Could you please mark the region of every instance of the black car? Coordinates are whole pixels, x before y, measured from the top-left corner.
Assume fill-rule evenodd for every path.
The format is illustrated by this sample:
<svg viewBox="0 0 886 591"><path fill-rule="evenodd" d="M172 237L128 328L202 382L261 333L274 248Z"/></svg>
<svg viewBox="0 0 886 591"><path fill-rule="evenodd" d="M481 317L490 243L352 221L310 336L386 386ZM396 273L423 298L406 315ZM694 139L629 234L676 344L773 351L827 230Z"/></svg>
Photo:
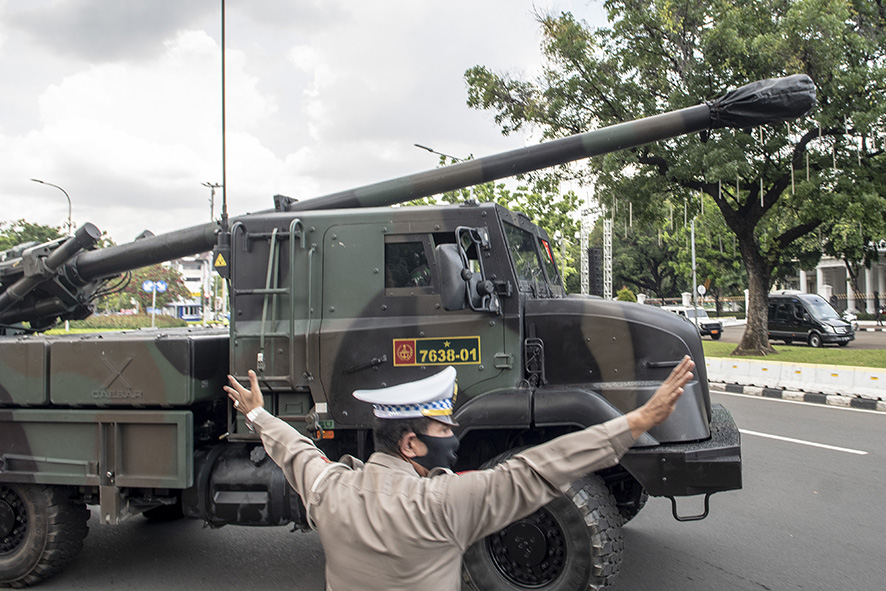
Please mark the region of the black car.
<svg viewBox="0 0 886 591"><path fill-rule="evenodd" d="M839 315L829 303L819 295L790 291L780 291L769 295L768 324L768 334L770 339L781 340L788 344L797 341L804 341L814 348L829 343L835 343L841 346L847 346L854 338L854 331L851 324L841 319Z"/></svg>

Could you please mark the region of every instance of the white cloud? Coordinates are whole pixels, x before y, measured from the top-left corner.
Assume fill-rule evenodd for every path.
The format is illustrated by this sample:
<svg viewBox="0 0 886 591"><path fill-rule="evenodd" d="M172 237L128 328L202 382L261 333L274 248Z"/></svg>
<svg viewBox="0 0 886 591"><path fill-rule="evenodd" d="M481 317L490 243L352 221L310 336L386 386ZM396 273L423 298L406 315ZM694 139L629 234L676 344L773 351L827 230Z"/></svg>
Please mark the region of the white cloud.
<svg viewBox="0 0 886 591"><path fill-rule="evenodd" d="M495 70L530 73L539 69L539 35L531 0L475 2L452 0L445 4L400 0L359 2L328 0L299 3L255 0L247 4L229 1L227 20L227 178L231 214L270 208L274 192L307 198L435 167L437 158L413 147L418 142L452 154L482 156L519 146L520 137L502 138L490 114L467 109L464 70L480 63ZM221 182L220 69L218 14L208 8L179 10L174 1L153 5L157 18L137 9L112 9L105 24L87 18L91 12L115 6L115 0L41 1L25 12L12 13L9 4L0 0L0 75L12 81L0 101L0 192L4 206L0 219L26 218L37 223L58 225L67 219L67 204L62 195L27 180L34 176L63 186L72 196L75 223L91 221L123 242L147 227L162 233L208 220L208 191L200 182ZM98 35L104 26L145 21L133 34L139 51L128 51L120 32ZM69 53L37 25L45 16L52 30L76 27L67 38L78 46ZM576 0L561 5L580 14L599 14L599 6Z"/></svg>

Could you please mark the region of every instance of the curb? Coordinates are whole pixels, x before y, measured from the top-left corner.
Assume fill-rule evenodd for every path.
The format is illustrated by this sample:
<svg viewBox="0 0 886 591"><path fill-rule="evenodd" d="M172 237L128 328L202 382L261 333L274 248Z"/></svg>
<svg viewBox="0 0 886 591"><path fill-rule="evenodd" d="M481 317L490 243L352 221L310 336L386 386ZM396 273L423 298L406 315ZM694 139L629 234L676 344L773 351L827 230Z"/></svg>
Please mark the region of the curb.
<svg viewBox="0 0 886 591"><path fill-rule="evenodd" d="M729 393L734 393L754 396L820 404L841 407L886 412L886 401L876 400L852 396L804 392L765 387L751 386L745 386L737 384L718 382L709 382L710 390Z"/></svg>

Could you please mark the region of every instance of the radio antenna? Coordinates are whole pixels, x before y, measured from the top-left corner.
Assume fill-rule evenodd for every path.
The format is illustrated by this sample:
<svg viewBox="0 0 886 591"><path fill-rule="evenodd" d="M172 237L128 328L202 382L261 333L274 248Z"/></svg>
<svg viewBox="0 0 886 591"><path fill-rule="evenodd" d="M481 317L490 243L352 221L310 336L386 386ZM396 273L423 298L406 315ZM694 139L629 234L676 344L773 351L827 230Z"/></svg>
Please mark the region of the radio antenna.
<svg viewBox="0 0 886 591"><path fill-rule="evenodd" d="M226 69L225 64L226 43L225 38L225 0L221 0L221 115L222 137L222 204L221 223L223 232L227 232L228 221L227 194L226 167L226 109L225 94L226 84L225 73Z"/></svg>

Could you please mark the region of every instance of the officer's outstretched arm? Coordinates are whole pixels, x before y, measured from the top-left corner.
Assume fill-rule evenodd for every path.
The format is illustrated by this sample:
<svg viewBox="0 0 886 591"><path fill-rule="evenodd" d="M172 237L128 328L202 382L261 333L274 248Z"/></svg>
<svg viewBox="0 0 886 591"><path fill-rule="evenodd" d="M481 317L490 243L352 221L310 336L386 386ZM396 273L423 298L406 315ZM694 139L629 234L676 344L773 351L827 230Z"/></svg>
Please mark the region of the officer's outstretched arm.
<svg viewBox="0 0 886 591"><path fill-rule="evenodd" d="M696 365L689 356L685 356L646 404L626 414L631 433L636 438L652 428L664 422L674 410L677 401L684 391L684 387L693 377L692 371Z"/></svg>

